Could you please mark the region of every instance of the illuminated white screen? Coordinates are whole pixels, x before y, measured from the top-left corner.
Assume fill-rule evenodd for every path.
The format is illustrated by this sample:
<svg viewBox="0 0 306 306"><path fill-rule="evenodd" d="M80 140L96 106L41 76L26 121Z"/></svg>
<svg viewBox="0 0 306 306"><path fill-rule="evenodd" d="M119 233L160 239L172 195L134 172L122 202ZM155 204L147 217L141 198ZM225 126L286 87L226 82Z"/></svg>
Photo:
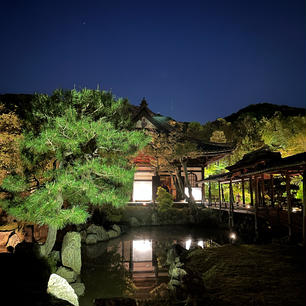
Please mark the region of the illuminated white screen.
<svg viewBox="0 0 306 306"><path fill-rule="evenodd" d="M202 192L201 187L192 187L192 194L195 201L201 201L202 199ZM189 192L187 187L185 187L185 193L188 197L189 196Z"/></svg>
<svg viewBox="0 0 306 306"><path fill-rule="evenodd" d="M133 201L152 201L152 181L134 181L133 190Z"/></svg>

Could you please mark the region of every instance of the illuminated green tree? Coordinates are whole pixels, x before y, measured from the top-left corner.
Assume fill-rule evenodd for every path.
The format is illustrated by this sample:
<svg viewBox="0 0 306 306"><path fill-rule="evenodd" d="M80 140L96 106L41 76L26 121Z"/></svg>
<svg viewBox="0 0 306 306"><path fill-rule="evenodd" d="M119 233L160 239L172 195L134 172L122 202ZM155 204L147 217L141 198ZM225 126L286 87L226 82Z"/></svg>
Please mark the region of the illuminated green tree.
<svg viewBox="0 0 306 306"><path fill-rule="evenodd" d="M38 109L37 113L42 119L39 126L41 131L37 134L31 131L24 134L24 138L21 144L21 153L26 170L23 175L12 173L3 180L1 188L7 193L6 199L1 201L1 205L5 211L19 220L48 226L49 230L45 250L45 255L50 252L55 242L57 229L63 228L66 224L82 224L88 219L90 206L100 206L107 203L117 206L123 205L128 201L132 186L134 172L128 158L148 143L148 138L142 132L119 129L120 121L120 115L115 114L112 121L110 109L116 109L111 104L105 105L96 101L83 104L82 99L82 92L74 92L65 95L76 97L75 103L66 103L67 100L61 101L62 113L58 116L49 109L45 113ZM36 185L33 193L27 193L33 185L30 177L34 178ZM105 116L96 116L97 113L103 114L103 107ZM120 110L119 104L116 111ZM96 107L100 104L100 109Z"/></svg>
<svg viewBox="0 0 306 306"><path fill-rule="evenodd" d="M276 113L274 117L270 119L264 118L262 120L262 128L260 131L263 141L268 145L275 151L280 151L283 157L284 157L304 152L306 151L306 117L302 116L284 117L280 113Z"/></svg>

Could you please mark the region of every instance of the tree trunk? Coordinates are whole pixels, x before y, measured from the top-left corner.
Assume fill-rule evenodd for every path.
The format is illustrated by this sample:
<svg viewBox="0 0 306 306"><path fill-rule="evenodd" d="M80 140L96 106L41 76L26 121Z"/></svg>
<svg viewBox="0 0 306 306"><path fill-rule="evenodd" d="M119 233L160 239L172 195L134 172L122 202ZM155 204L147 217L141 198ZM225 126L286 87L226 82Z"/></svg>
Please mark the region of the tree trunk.
<svg viewBox="0 0 306 306"><path fill-rule="evenodd" d="M41 248L41 252L43 256L47 257L50 253L55 245L57 233L57 227L55 227L51 225L49 225L48 228L48 233L47 238L45 243ZM57 196L58 207L58 211L62 208L63 202L63 197L61 191Z"/></svg>
<svg viewBox="0 0 306 306"><path fill-rule="evenodd" d="M189 196L188 198L184 192L184 194L186 198L189 205L190 211L195 220L195 221L197 224L199 220L198 213L198 208L196 203L194 199L192 194L192 190L188 177L187 165L186 161L181 161L181 165L183 166L183 169L185 177L186 184L189 192Z"/></svg>

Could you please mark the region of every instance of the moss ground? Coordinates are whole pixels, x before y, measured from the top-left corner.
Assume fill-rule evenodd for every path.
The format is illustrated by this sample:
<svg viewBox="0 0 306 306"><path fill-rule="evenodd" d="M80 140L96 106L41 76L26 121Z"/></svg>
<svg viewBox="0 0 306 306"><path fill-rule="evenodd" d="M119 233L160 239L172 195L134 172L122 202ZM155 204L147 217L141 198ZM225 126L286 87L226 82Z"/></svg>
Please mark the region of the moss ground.
<svg viewBox="0 0 306 306"><path fill-rule="evenodd" d="M305 305L305 253L303 248L299 247L274 245L226 245L219 248L205 249L197 249L190 252L186 260L185 267L190 275L200 276L206 289L203 291L202 298L208 301L207 305L242 305L273 305L300 306ZM198 297L202 293L195 293Z"/></svg>

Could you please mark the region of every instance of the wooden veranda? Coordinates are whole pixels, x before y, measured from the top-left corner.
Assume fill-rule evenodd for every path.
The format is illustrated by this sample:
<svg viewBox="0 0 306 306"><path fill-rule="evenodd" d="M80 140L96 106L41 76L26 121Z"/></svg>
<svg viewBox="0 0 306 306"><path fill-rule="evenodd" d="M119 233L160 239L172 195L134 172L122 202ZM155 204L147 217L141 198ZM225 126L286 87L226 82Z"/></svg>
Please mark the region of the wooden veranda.
<svg viewBox="0 0 306 306"><path fill-rule="evenodd" d="M206 202L208 207L228 210L229 214L229 226L233 228L233 212L238 209L241 212L253 213L255 220L255 233L258 233L257 222L257 218L263 215L272 217L276 214L283 224L287 226L289 239L292 239L292 234L297 232L302 233L304 245L306 236L305 227L306 188L305 184L306 166L306 153L302 153L284 158L277 152L272 152L266 149L261 149L245 155L242 160L233 165L226 168L229 172L223 174L211 176L200 182L204 184L208 182L208 201ZM292 178L297 176L302 176L303 192L302 203L293 205L296 201L292 194L292 187L291 182ZM275 182L281 179L284 185L280 185L284 190L285 198L285 202L281 205L276 193ZM218 183L219 196L213 201L211 194L211 183ZM233 187L235 183L241 184L241 194L234 196ZM223 188L226 183L229 188L229 200L225 202ZM247 204L246 200L246 184L248 186L249 196L249 200Z"/></svg>

